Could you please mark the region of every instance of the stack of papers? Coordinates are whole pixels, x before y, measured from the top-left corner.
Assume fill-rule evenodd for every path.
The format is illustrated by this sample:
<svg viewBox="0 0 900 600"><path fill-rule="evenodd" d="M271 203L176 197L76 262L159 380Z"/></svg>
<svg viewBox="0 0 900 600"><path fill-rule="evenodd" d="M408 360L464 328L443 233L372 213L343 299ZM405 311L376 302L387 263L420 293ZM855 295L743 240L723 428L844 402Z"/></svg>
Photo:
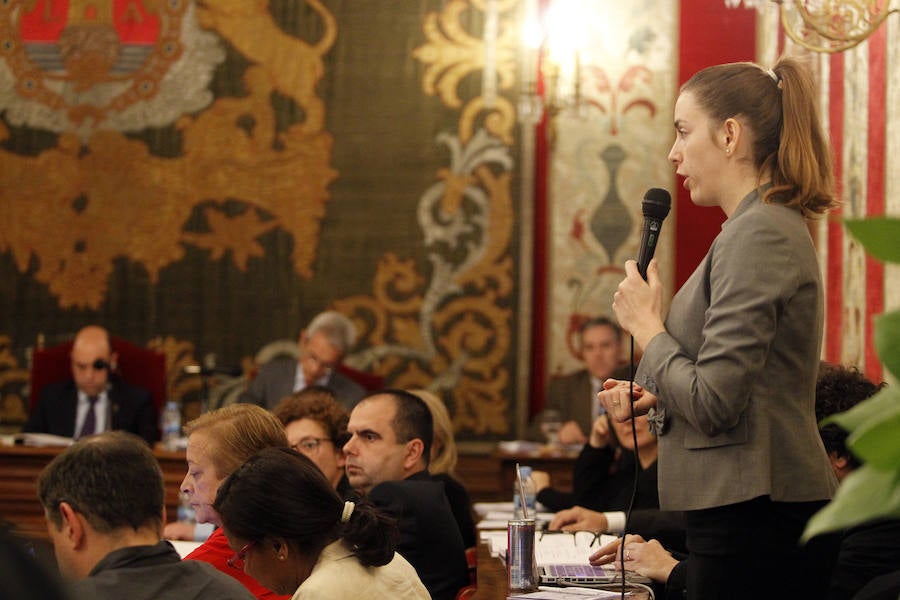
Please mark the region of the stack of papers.
<svg viewBox="0 0 900 600"><path fill-rule="evenodd" d="M73 438L43 433L18 433L13 436L15 443L20 443L27 446L60 447L65 447L73 444Z"/></svg>
<svg viewBox="0 0 900 600"><path fill-rule="evenodd" d="M510 595L507 599L538 600L611 600L620 597L620 591L613 591L568 587L570 588L548 587L541 586L537 592L530 592Z"/></svg>
<svg viewBox="0 0 900 600"><path fill-rule="evenodd" d="M615 540L616 536L602 534L598 536L591 532L583 531L574 533L560 532L545 532L537 531L536 536L536 545L535 558L538 567L553 564L587 564L590 556L603 545ZM480 539L489 544L492 555L505 558L507 549L508 540L506 530L481 530Z"/></svg>
<svg viewBox="0 0 900 600"><path fill-rule="evenodd" d="M476 524L476 528L480 530L492 530L501 529L505 531L508 525L508 521L514 519L513 512L497 511L485 513L480 521ZM540 530L553 519L554 513L539 511L535 516L536 524L536 528Z"/></svg>

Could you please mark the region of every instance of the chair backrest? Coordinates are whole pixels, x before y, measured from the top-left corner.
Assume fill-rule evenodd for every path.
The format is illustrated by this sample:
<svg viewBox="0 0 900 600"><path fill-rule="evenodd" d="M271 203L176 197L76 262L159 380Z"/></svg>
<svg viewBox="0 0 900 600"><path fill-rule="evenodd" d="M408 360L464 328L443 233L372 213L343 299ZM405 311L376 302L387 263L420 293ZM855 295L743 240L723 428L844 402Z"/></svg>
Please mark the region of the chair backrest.
<svg viewBox="0 0 900 600"><path fill-rule="evenodd" d="M384 377L379 375L358 370L351 367L343 363L336 365L336 370L362 386L368 392L375 392L384 388Z"/></svg>
<svg viewBox="0 0 900 600"><path fill-rule="evenodd" d="M164 405L166 400L166 358L164 354L139 346L120 338L112 336L113 351L118 355L117 372L128 383L148 390L158 413ZM34 350L32 358L30 380L29 407L33 409L43 387L50 383L65 381L71 379L70 355L73 342L69 341L52 347Z"/></svg>

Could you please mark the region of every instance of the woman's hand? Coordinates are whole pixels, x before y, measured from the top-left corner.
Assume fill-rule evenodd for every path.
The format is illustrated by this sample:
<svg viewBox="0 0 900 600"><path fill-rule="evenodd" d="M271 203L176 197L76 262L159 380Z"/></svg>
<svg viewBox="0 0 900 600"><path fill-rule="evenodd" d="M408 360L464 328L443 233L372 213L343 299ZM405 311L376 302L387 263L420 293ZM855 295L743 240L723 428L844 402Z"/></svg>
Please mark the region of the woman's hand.
<svg viewBox="0 0 900 600"><path fill-rule="evenodd" d="M665 583L678 561L656 540L645 541L640 535L627 535L625 539L625 551L624 562L626 571L633 571L661 583ZM596 566L614 563L616 570L621 570L622 557L618 554L621 543L621 538L602 547L589 558L590 564Z"/></svg>
<svg viewBox="0 0 900 600"><path fill-rule="evenodd" d="M559 434L559 442L564 445L583 444L587 441L587 439L576 421L571 420L564 423L560 429Z"/></svg>
<svg viewBox="0 0 900 600"><path fill-rule="evenodd" d="M603 390L598 393L598 397L610 418L618 422L626 422L634 416L640 416L646 414L650 408L655 407L657 403L657 397L643 388L638 384L622 380L608 379L603 382Z"/></svg>
<svg viewBox="0 0 900 600"><path fill-rule="evenodd" d="M551 521L548 526L548 530L577 531L588 531L601 532L605 531L608 526L607 520L604 514L580 506L576 506L570 509L566 509L558 512Z"/></svg>
<svg viewBox="0 0 900 600"><path fill-rule="evenodd" d="M610 445L614 438L610 434L610 427L609 418L606 414L602 414L595 419L590 433L589 444L595 448L604 448Z"/></svg>
<svg viewBox="0 0 900 600"><path fill-rule="evenodd" d="M531 472L531 478L535 486L536 493L540 493L542 490L551 486L551 479L548 472L539 470L536 470Z"/></svg>
<svg viewBox="0 0 900 600"><path fill-rule="evenodd" d="M650 262L647 271L647 282L642 278L638 270L636 261L628 260L625 264L626 277L619 285L614 297L613 308L620 326L631 333L642 352L652 338L659 333L665 331L662 315L662 304L663 288L659 273L658 263L655 259Z"/></svg>
<svg viewBox="0 0 900 600"><path fill-rule="evenodd" d="M193 541L196 526L194 523L185 521L175 521L165 525L163 535L164 539L177 540L184 540Z"/></svg>

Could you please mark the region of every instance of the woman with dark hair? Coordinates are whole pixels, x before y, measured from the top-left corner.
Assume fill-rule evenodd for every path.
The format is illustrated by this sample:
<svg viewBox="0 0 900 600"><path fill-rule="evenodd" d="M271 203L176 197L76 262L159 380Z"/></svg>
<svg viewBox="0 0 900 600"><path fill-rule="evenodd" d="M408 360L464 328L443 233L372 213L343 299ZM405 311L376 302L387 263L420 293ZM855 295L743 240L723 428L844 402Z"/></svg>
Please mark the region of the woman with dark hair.
<svg viewBox="0 0 900 600"><path fill-rule="evenodd" d="M817 98L811 74L795 59L783 58L770 70L751 63L733 63L704 68L683 85L674 108L675 141L668 156L695 205L721 208L727 219L704 259L672 300L667 318L663 320L663 287L656 261L651 261L644 281L634 261L625 262L626 275L614 297L613 307L621 327L631 332L643 355L632 389L627 381L608 380L599 396L610 415L623 421L654 408L649 418L659 436L659 498L662 509L685 511L689 558L687 570L689 598L823 597L813 587L826 581L797 542L809 517L830 499L837 485L817 430L814 407L815 382L822 341L824 300L818 261L807 221L836 207L831 155L818 115ZM627 570L629 557L626 541L623 559Z"/></svg>
<svg viewBox="0 0 900 600"><path fill-rule="evenodd" d="M225 536L235 553L231 565L242 561L244 571L273 591L284 594L293 593L293 600L381 598L428 600L429 595L413 567L401 556L394 551L396 531L393 523L365 500L344 502L311 459L290 449L268 447L252 457L223 483L218 492L214 507L222 519Z"/></svg>

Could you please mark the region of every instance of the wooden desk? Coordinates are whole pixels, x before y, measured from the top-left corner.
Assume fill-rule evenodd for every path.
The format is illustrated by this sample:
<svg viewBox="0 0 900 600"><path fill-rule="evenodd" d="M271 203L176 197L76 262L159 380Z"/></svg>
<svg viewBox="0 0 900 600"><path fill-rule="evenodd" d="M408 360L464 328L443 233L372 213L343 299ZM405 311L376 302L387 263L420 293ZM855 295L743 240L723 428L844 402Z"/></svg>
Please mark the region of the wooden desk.
<svg viewBox="0 0 900 600"><path fill-rule="evenodd" d="M532 466L536 469L549 472L554 487L563 491L571 491L573 470L577 454L550 456L525 453L507 453L499 450L493 445L476 449L472 449L460 447L456 472L457 476L466 488L474 502L487 502L510 501L512 497L512 488L515 477L515 463Z"/></svg>
<svg viewBox="0 0 900 600"><path fill-rule="evenodd" d="M37 497L37 479L43 468L64 448L45 448L21 446L0 446L0 518L10 521L16 528L17 534L34 539L47 539L48 536L42 507ZM186 464L184 452L169 452L161 450L154 450L154 454L162 468L165 487L165 499L168 520L174 520L177 513L179 488L186 472Z"/></svg>
<svg viewBox="0 0 900 600"><path fill-rule="evenodd" d="M574 466L578 455L570 453L562 453L554 455L536 454L516 454L495 450L493 457L500 463L501 488L505 493L505 499L511 498L513 486L516 479L515 464L531 466L534 471L545 471L549 473L552 487L560 491L567 492L572 492Z"/></svg>
<svg viewBox="0 0 900 600"><path fill-rule="evenodd" d="M504 562L500 558L491 556L488 544L480 542L477 549L477 568L476 572L477 584L476 593L472 596L473 600L505 600L507 596L507 575Z"/></svg>

